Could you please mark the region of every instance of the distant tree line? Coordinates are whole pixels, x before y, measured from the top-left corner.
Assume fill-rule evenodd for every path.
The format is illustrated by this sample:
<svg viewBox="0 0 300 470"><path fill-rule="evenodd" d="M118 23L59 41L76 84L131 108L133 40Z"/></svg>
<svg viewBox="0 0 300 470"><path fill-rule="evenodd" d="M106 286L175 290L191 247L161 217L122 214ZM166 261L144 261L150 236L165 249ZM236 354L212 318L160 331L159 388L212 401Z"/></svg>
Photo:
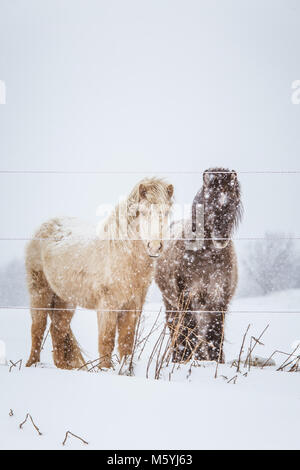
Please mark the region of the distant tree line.
<svg viewBox="0 0 300 470"><path fill-rule="evenodd" d="M25 268L23 260L18 259L14 259L5 266L0 268L0 302L1 306L27 306L29 301L27 292L25 274Z"/></svg>
<svg viewBox="0 0 300 470"><path fill-rule="evenodd" d="M240 278L239 295L244 296L254 296L265 295L277 291L296 288L300 288L300 243L283 234L267 232L264 239L251 241L248 245L247 250L242 257L240 265Z"/></svg>

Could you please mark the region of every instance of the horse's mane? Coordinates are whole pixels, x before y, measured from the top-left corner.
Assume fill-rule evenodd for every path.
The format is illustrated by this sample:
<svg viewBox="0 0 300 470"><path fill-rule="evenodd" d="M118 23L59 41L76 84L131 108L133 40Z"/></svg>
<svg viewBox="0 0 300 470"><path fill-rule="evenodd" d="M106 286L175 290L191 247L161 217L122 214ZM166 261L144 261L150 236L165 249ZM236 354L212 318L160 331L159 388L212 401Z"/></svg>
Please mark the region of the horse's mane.
<svg viewBox="0 0 300 470"><path fill-rule="evenodd" d="M241 199L241 187L239 182L237 178L235 187L237 204L235 208L235 214L232 229L236 230L242 218L243 212L243 205ZM197 205L205 205L204 191L205 189L204 184L197 193L194 198L192 205L192 231L196 233L196 215ZM228 176L228 174L236 174L236 172L225 168L219 167L210 168L205 171L204 174L212 174L223 175Z"/></svg>
<svg viewBox="0 0 300 470"><path fill-rule="evenodd" d="M141 185L144 189L144 198L150 205L155 204L170 205L171 201L170 195L168 189L170 185L160 178L145 178L136 184L126 199L118 203L106 220L104 221L101 232L102 232L99 236L105 238L106 240L124 242L120 244L128 245L128 241L137 238L137 234L132 227L132 222L138 215L138 206L141 201L141 195L140 191Z"/></svg>

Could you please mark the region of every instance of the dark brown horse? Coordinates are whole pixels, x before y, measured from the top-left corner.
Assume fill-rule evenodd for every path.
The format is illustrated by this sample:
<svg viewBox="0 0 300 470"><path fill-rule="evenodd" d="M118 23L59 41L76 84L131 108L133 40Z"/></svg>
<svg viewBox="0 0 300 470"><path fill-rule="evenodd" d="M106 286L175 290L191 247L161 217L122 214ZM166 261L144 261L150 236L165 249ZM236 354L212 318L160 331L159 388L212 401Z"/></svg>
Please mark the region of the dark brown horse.
<svg viewBox="0 0 300 470"><path fill-rule="evenodd" d="M172 338L173 362L187 361L193 356L199 360L219 360L224 363L223 347L225 315L236 288L238 279L237 262L234 246L231 237L241 218L242 210L240 186L236 172L221 168L214 168L205 171L203 175L203 187L196 195L193 202L191 219L182 223L181 228L181 237L175 236L169 243L157 264L155 279L162 293L166 311L167 320ZM196 217L202 207L202 218ZM191 239L189 243L187 237Z"/></svg>

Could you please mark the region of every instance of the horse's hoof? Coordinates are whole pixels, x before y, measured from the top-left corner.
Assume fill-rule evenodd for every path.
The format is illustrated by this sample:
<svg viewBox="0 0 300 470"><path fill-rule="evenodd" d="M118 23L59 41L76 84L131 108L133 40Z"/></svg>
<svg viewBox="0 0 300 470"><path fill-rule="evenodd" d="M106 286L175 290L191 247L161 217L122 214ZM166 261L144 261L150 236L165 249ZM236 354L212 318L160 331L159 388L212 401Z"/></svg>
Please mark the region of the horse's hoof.
<svg viewBox="0 0 300 470"><path fill-rule="evenodd" d="M134 372L133 368L132 370L130 370L128 369L123 371L119 374L125 376L129 376L131 377L135 375Z"/></svg>
<svg viewBox="0 0 300 470"><path fill-rule="evenodd" d="M134 370L134 364L130 364L119 372L119 375L128 376L133 376L135 375Z"/></svg>
<svg viewBox="0 0 300 470"><path fill-rule="evenodd" d="M32 367L30 366L35 365L39 364L39 360L37 360L29 359L26 364L26 367Z"/></svg>
<svg viewBox="0 0 300 470"><path fill-rule="evenodd" d="M112 362L108 363L101 363L98 365L98 369L101 371L102 370L114 370L114 366Z"/></svg>
<svg viewBox="0 0 300 470"><path fill-rule="evenodd" d="M112 367L99 367L99 369L102 373L102 370L104 372L108 372L112 370Z"/></svg>

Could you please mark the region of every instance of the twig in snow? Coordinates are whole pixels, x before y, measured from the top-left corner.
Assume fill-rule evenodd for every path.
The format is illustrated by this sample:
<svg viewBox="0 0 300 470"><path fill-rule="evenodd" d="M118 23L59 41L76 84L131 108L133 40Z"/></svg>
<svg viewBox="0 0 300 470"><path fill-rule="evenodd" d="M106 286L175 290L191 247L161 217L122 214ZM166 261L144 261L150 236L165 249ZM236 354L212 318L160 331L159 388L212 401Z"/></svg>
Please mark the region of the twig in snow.
<svg viewBox="0 0 300 470"><path fill-rule="evenodd" d="M32 416L28 413L27 412L25 420L19 425L19 428L22 429L24 424L27 422L28 418L30 418L30 419L32 423L32 424L40 436L42 435L42 434L39 429L34 422Z"/></svg>
<svg viewBox="0 0 300 470"><path fill-rule="evenodd" d="M298 368L300 361L300 357L299 355L295 363L291 368L289 371L290 372L298 372L299 368Z"/></svg>
<svg viewBox="0 0 300 470"><path fill-rule="evenodd" d="M290 365L294 363L294 364L288 372L293 372L297 371L298 370L298 365L300 358L300 356L295 357L297 358L291 360L287 363L284 365L284 369ZM295 370L295 365L297 369L297 370Z"/></svg>
<svg viewBox="0 0 300 470"><path fill-rule="evenodd" d="M290 354L279 350L275 350L264 363L261 367L262 369L269 364L267 363L272 359L275 354L281 354L287 356L291 355Z"/></svg>
<svg viewBox="0 0 300 470"><path fill-rule="evenodd" d="M265 328L260 335L258 339L257 339L254 337L251 338L255 341L254 347L250 347L250 348L249 352L244 363L245 368L246 366L248 360L248 358L250 362L251 353L252 354L254 350L257 345L258 344L262 345L262 343L260 341L262 337L269 327L269 323Z"/></svg>
<svg viewBox="0 0 300 470"><path fill-rule="evenodd" d="M227 383L229 384L229 383L233 382L233 384L236 384L236 381L238 377L236 374L235 376L230 379Z"/></svg>
<svg viewBox="0 0 300 470"><path fill-rule="evenodd" d="M123 356L123 357L120 364L120 368L118 374L118 375L122 375L123 370L124 366L126 363L128 356L124 355L126 356Z"/></svg>
<svg viewBox="0 0 300 470"><path fill-rule="evenodd" d="M237 372L240 372L240 367L241 359L246 338L247 335L250 327L252 325L250 324L249 324L245 333L243 337L243 339L240 350L237 366Z"/></svg>
<svg viewBox="0 0 300 470"><path fill-rule="evenodd" d="M105 357L106 358L108 355L109 354L105 355L104 355L93 360L90 360L88 361L77 369L77 371L84 369L88 372L91 372L98 367L101 371L101 363ZM117 362L119 362L118 358L115 354L111 357L115 357L114 356L117 358ZM88 366L91 366L90 370L89 368L88 370Z"/></svg>
<svg viewBox="0 0 300 470"><path fill-rule="evenodd" d="M22 359L21 359L15 363L11 360L10 361L11 365L9 371L10 373L13 367L17 367L18 363L19 365L19 371L21 370L22 364Z"/></svg>
<svg viewBox="0 0 300 470"><path fill-rule="evenodd" d="M138 340L140 336L140 328L142 315L140 314L138 318L138 320L137 325L135 330L133 348L130 357L129 365L128 370L131 377L133 375L134 367L134 361L133 363L135 352L136 354L137 348Z"/></svg>
<svg viewBox="0 0 300 470"><path fill-rule="evenodd" d="M152 326L150 331L148 335L140 341L139 341L138 345L142 344L144 341L144 344L139 354L138 359L139 360L143 352L149 338L156 330L161 324L156 328L156 324L160 316L162 309L161 307L160 309L153 325Z"/></svg>
<svg viewBox="0 0 300 470"><path fill-rule="evenodd" d="M9 414L10 417L14 416L13 410L11 408Z"/></svg>
<svg viewBox="0 0 300 470"><path fill-rule="evenodd" d="M215 380L218 376L218 369L222 354L223 347L224 335L224 312L222 312L222 333L220 345L220 349L218 358L216 366L215 375Z"/></svg>
<svg viewBox="0 0 300 470"><path fill-rule="evenodd" d="M62 443L63 447L64 446L69 436L70 435L71 435L76 438L83 442L85 445L89 445L87 444L89 443L82 438L76 435L70 431L67 431L63 442Z"/></svg>
<svg viewBox="0 0 300 470"><path fill-rule="evenodd" d="M164 331L162 331L154 346L149 358L147 365L146 374L146 378L149 378L149 372L150 366L152 362L157 349L159 347L161 339L164 333Z"/></svg>
<svg viewBox="0 0 300 470"><path fill-rule="evenodd" d="M103 362L103 359L109 356L110 356L110 354L106 354L95 360L91 362L91 364L95 362L97 363L95 365L94 363L90 369L88 369L88 372L92 372L96 369L102 370L103 372L104 368L100 366ZM117 363L120 363L118 356L115 353L113 356L112 354L111 360L112 370L115 370L115 367ZM116 362L113 361L113 358L116 357ZM97 361L99 362L96 362Z"/></svg>
<svg viewBox="0 0 300 470"><path fill-rule="evenodd" d="M50 325L49 327L46 334L41 347L41 352L44 348L44 346L48 337L50 330Z"/></svg>
<svg viewBox="0 0 300 470"><path fill-rule="evenodd" d="M87 366L92 364L96 361L98 361L101 359L99 358L98 358L94 360L90 360L85 363L76 370L79 371L85 368L87 369Z"/></svg>
<svg viewBox="0 0 300 470"><path fill-rule="evenodd" d="M169 374L169 381L171 381L172 374L174 373L175 365L177 364L173 363L173 366L171 372Z"/></svg>
<svg viewBox="0 0 300 470"><path fill-rule="evenodd" d="M168 353L170 341L170 336L169 338L166 346L161 357L160 356L161 350L166 336L166 332L167 324L165 323L162 333L162 336L160 345L157 356L155 371L155 379L159 379L160 378L160 374L163 367L164 361L167 353Z"/></svg>
<svg viewBox="0 0 300 470"><path fill-rule="evenodd" d="M263 369L273 357L277 352L280 352L276 350L277 351L274 351L262 365L261 368Z"/></svg>
<svg viewBox="0 0 300 470"><path fill-rule="evenodd" d="M189 379L191 377L192 371L192 367L195 367L195 360L193 360L192 362L191 360L190 368L189 366L187 377L186 375L186 379Z"/></svg>
<svg viewBox="0 0 300 470"><path fill-rule="evenodd" d="M291 354L288 357L281 365L277 370L278 371L282 370L288 365L287 363L289 360L294 354L297 350L299 348L300 344L298 344Z"/></svg>

